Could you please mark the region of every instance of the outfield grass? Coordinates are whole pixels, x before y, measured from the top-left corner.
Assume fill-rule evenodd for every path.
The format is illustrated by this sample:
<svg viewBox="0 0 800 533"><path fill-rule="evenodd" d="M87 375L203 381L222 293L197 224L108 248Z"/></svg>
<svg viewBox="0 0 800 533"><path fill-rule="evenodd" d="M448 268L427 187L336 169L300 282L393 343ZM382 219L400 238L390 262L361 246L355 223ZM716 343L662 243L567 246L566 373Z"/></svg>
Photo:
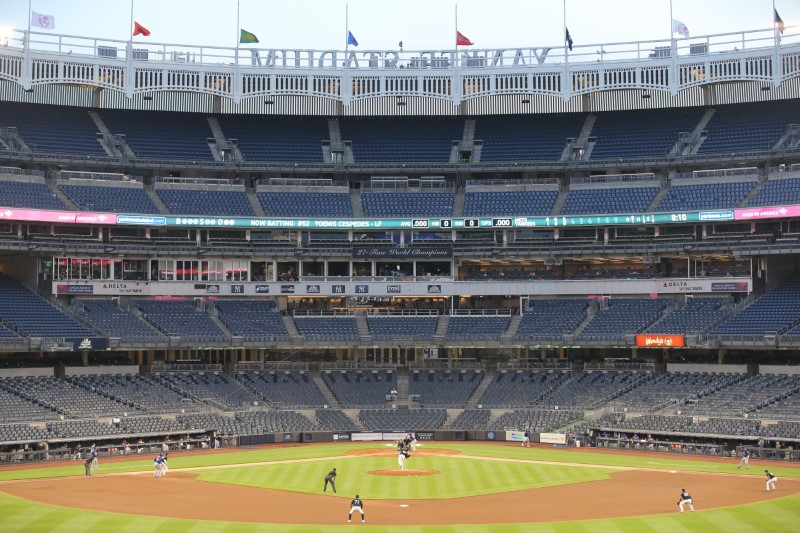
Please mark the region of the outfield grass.
<svg viewBox="0 0 800 533"><path fill-rule="evenodd" d="M749 471L736 470L736 463L692 461L677 455L641 456L634 454L609 454L536 448L530 449L492 444L447 444L431 443L430 447L456 449L469 456L499 457L606 466L610 468L581 468L519 463L482 461L444 456L427 458L414 455L405 465L409 468L447 471L451 462L466 466L479 479L489 469L493 474L480 481L489 489L484 493L556 484L536 477L536 470L552 476L571 471L577 478L562 483L570 483L598 476L600 480L616 467L627 467L706 472L731 472L762 476L762 469L755 463ZM303 492L320 492L323 475L334 460L340 473L338 488L343 493L354 492L346 473L354 468L358 471L395 468L394 458L364 456L344 457L351 449L375 449L377 445L366 443L274 448L207 455L173 454L172 469L230 465L234 467L196 471L204 481L229 482ZM432 532L485 533L499 531L545 533L699 532L726 533L749 532L800 532L800 495L779 498L761 503L683 514L678 513L612 520L480 526L456 525L450 527L428 526L403 526L403 533ZM254 533L285 531L291 533L328 531L349 526L324 526L253 524L158 518L78 510L30 502L2 494L0 484L0 532L111 532L197 532ZM76 461L74 466L7 471L0 471L0 480L80 475L83 466ZM101 463L101 474L152 469L152 457L123 463ZM361 490L381 499L394 497L392 484L380 483L380 476L360 476L359 487L364 487L364 477L375 477L377 485ZM437 497L439 491L447 492L446 497L459 497L458 481L452 485L448 481L446 486L435 488L427 497ZM236 465L310 458L337 458L304 463L270 464L242 467ZM800 477L800 469L771 467L781 477ZM398 531L398 527L364 526L359 529L378 532ZM412 483L415 478L400 478L395 481ZM428 478L446 480L447 474ZM294 468L302 468L299 475L292 473Z"/></svg>

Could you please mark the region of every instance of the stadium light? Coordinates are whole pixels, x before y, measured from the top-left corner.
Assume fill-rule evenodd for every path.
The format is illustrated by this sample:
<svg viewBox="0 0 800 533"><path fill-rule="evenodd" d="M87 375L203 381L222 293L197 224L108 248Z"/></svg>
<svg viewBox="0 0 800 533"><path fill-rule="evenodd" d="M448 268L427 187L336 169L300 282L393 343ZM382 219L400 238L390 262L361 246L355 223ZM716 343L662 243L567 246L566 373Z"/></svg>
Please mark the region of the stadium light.
<svg viewBox="0 0 800 533"><path fill-rule="evenodd" d="M274 101L272 100L265 100L264 104L267 105L273 105L274 103Z"/></svg>
<svg viewBox="0 0 800 533"><path fill-rule="evenodd" d="M644 92L643 93L641 96L642 99L650 99L652 97L650 93Z"/></svg>

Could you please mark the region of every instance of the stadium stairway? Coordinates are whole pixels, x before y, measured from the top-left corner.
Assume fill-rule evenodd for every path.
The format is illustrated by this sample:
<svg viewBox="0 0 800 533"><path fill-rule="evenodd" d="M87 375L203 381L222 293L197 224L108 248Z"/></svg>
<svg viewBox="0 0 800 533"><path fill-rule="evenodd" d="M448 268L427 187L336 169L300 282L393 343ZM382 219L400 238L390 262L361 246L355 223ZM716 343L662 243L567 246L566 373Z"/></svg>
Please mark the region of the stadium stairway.
<svg viewBox="0 0 800 533"><path fill-rule="evenodd" d="M554 203L552 208L548 214L551 216L556 215L560 213L567 198L569 193L569 186L562 184L559 189L559 193Z"/></svg>
<svg viewBox="0 0 800 533"><path fill-rule="evenodd" d="M340 409L341 406L338 400L337 400L328 386L322 379L320 374L316 372L307 372L307 375L310 376L322 394L328 407L332 409ZM356 417L348 415L350 419L358 420L357 411L356 412Z"/></svg>
<svg viewBox="0 0 800 533"><path fill-rule="evenodd" d="M669 190L669 181L665 180L661 188L651 203L646 210L647 212L651 212L655 211L656 206L658 206L665 196Z"/></svg>
<svg viewBox="0 0 800 533"><path fill-rule="evenodd" d="M150 199L153 203L158 209L160 213L166 215L170 214L170 211L161 199L156 193L152 185L148 185L150 186L145 186L144 190Z"/></svg>
<svg viewBox="0 0 800 533"><path fill-rule="evenodd" d="M397 405L401 408L411 408L411 403L409 397L409 376L407 368L398 368L396 373L397 389Z"/></svg>
<svg viewBox="0 0 800 533"><path fill-rule="evenodd" d="M465 200L465 196L466 192L464 188L457 188L454 194L453 206L452 211L452 216L459 217L463 216Z"/></svg>
<svg viewBox="0 0 800 533"><path fill-rule="evenodd" d="M768 180L768 176L765 172L766 175L760 176L756 184L750 191L739 203L736 207L743 207L748 206L749 202L757 195L766 184Z"/></svg>
<svg viewBox="0 0 800 533"><path fill-rule="evenodd" d="M267 217L266 213L263 208L258 198L254 188L248 188L246 193L246 197L256 217Z"/></svg>
<svg viewBox="0 0 800 533"><path fill-rule="evenodd" d="M467 409L474 409L478 408L479 402L483 396L484 393L491 383L493 378L493 373L485 372L481 382L476 388L473 393L467 401L464 408Z"/></svg>
<svg viewBox="0 0 800 533"><path fill-rule="evenodd" d="M303 339L290 315L283 315L282 319L292 340L292 344L303 344Z"/></svg>
<svg viewBox="0 0 800 533"><path fill-rule="evenodd" d="M443 344L448 328L449 324L450 316L445 314L439 315L436 329L434 333L434 343L439 344Z"/></svg>
<svg viewBox="0 0 800 533"><path fill-rule="evenodd" d="M62 190L58 188L56 180L46 179L45 182L47 186L50 190L69 210L74 211L78 211L80 210L75 203L71 201L68 197Z"/></svg>
<svg viewBox="0 0 800 533"><path fill-rule="evenodd" d="M365 315L356 315L355 318L359 336L361 344L366 345L372 345L372 336L368 325L367 320Z"/></svg>
<svg viewBox="0 0 800 533"><path fill-rule="evenodd" d="M505 332L501 336L501 343L511 343L516 332L522 319L522 315L513 315Z"/></svg>
<svg viewBox="0 0 800 533"><path fill-rule="evenodd" d="M350 190L350 198L353 216L355 218L363 218L364 214L363 205L359 188Z"/></svg>

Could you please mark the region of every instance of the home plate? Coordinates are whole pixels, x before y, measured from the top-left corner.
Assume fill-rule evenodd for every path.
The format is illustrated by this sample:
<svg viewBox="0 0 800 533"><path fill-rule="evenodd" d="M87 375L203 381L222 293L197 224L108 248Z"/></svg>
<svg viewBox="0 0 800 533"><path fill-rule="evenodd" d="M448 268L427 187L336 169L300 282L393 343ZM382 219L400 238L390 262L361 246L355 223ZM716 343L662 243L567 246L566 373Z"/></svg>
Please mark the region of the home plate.
<svg viewBox="0 0 800 533"><path fill-rule="evenodd" d="M674 470L670 470L669 473L670 473L674 474L678 472Z"/></svg>
<svg viewBox="0 0 800 533"><path fill-rule="evenodd" d="M407 504L401 504L400 507L402 508L406 508L410 506Z"/></svg>

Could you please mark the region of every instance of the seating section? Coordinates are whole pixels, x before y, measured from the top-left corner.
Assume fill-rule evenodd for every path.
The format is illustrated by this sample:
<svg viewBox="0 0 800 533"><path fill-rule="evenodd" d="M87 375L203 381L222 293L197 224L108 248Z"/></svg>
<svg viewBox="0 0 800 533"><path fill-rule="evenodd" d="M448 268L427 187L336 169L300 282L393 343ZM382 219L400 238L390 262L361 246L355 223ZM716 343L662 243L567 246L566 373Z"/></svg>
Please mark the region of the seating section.
<svg viewBox="0 0 800 533"><path fill-rule="evenodd" d="M261 397L232 378L223 373L215 372L204 372L176 373L158 373L154 377L159 383L199 402L208 403L214 407L221 407L227 410L237 410L250 406L259 401Z"/></svg>
<svg viewBox="0 0 800 533"><path fill-rule="evenodd" d="M450 316L446 336L446 340L498 340L508 327L510 320L510 315L457 315Z"/></svg>
<svg viewBox="0 0 800 533"><path fill-rule="evenodd" d="M98 112L106 125L113 134L124 134L127 144L139 158L176 160L183 161L213 161L213 155L206 139L214 137L205 115L197 113L153 111L148 112L111 109L103 109Z"/></svg>
<svg viewBox="0 0 800 533"><path fill-rule="evenodd" d="M0 206L5 207L40 209L67 210L66 206L44 183L32 182L24 182L0 180Z"/></svg>
<svg viewBox="0 0 800 533"><path fill-rule="evenodd" d="M47 430L43 428L31 426L26 424L0 424L0 442L19 443L36 443L46 441L49 437Z"/></svg>
<svg viewBox="0 0 800 533"><path fill-rule="evenodd" d="M0 424L6 424L12 422L44 421L58 419L59 415L57 409L43 405L30 398L14 392L17 388L10 384L7 387L6 383L16 378L0 378L0 405L2 405L2 409L0 409ZM0 441L5 440L0 437Z"/></svg>
<svg viewBox="0 0 800 533"><path fill-rule="evenodd" d="M257 394L272 406L293 408L308 407L320 407L326 403L324 397L314 381L305 371L257 371L255 372L238 372L235 377L243 385Z"/></svg>
<svg viewBox="0 0 800 533"><path fill-rule="evenodd" d="M257 194L259 201L267 216L278 217L294 217L301 216L342 218L353 217L353 212L349 194L337 192L324 193L320 192L285 192L259 191Z"/></svg>
<svg viewBox="0 0 800 533"><path fill-rule="evenodd" d="M366 370L362 371L350 370L332 370L322 372L321 377L334 396L344 408L353 407L372 407L384 404L386 395L397 386L396 375L392 370Z"/></svg>
<svg viewBox="0 0 800 533"><path fill-rule="evenodd" d="M122 416L125 412L142 414L141 410L129 402L111 398L85 388L74 382L53 377L31 377L27 378L3 379L0 386L20 397L25 398L49 409L74 418L90 418L102 416Z"/></svg>
<svg viewBox="0 0 800 533"><path fill-rule="evenodd" d="M330 431L362 431L361 427L347 416L343 411L331 409L317 409L315 413L316 420L321 430Z"/></svg>
<svg viewBox="0 0 800 533"><path fill-rule="evenodd" d="M597 139L590 156L592 160L615 158L628 158L648 156L663 156L669 152L677 142L681 132L692 132L705 112L705 108L692 107L688 108L676 108L603 112L597 113L597 118L590 134Z"/></svg>
<svg viewBox="0 0 800 533"><path fill-rule="evenodd" d="M194 302L186 300L136 300L131 303L141 310L146 320L167 336L176 336L182 339L197 342L223 342L228 339L212 319L202 311L196 308Z"/></svg>
<svg viewBox="0 0 800 533"><path fill-rule="evenodd" d="M586 118L585 113L565 113L557 114L513 115L481 116L475 120L475 141L482 141L481 158L482 162L530 160L556 161L560 159L567 142L567 138L575 138L579 136Z"/></svg>
<svg viewBox="0 0 800 533"><path fill-rule="evenodd" d="M655 322L664 310L667 304L667 300L660 299L610 298L606 308L599 311L589 322L578 336L578 340L597 340L610 339L624 335L644 331L646 327Z"/></svg>
<svg viewBox="0 0 800 533"><path fill-rule="evenodd" d="M167 207L171 213L182 215L231 216L251 217L255 214L248 200L244 189L234 190L201 190L156 188L156 193Z"/></svg>
<svg viewBox="0 0 800 533"><path fill-rule="evenodd" d="M431 162L446 163L450 161L452 142L462 140L464 119L447 117L382 117L378 119L370 118L348 117L339 119L342 141L352 141L352 151L356 163L373 162Z"/></svg>
<svg viewBox="0 0 800 533"><path fill-rule="evenodd" d="M465 409L453 420L448 425L449 428L454 429L470 430L483 429L488 427L488 423L491 417L491 411L487 409Z"/></svg>
<svg viewBox="0 0 800 533"><path fill-rule="evenodd" d="M552 391L570 378L571 372L564 370L497 370L478 402L484 406L492 408L515 407L525 407L534 405Z"/></svg>
<svg viewBox="0 0 800 533"><path fill-rule="evenodd" d="M534 433L544 432L551 432L583 418L583 413L579 411L557 410L540 410L516 410L505 413L489 424L489 429L496 430L501 430L509 428L513 428L521 430L528 426Z"/></svg>
<svg viewBox="0 0 800 533"><path fill-rule="evenodd" d="M636 214L646 212L648 208L659 192L659 187L651 186L649 187L614 188L595 188L570 190L560 213L564 215L597 214L618 214L623 215L635 213Z"/></svg>
<svg viewBox="0 0 800 533"><path fill-rule="evenodd" d="M698 154L708 154L731 153L746 151L770 151L786 132L788 124L800 124L800 99L775 101L716 106L714 115L706 127L708 133L707 137L700 147Z"/></svg>
<svg viewBox="0 0 800 533"><path fill-rule="evenodd" d="M647 333L662 334L675 334L692 335L701 333L726 316L729 311L724 307L726 298L689 298L683 307L674 311L647 329Z"/></svg>
<svg viewBox="0 0 800 533"><path fill-rule="evenodd" d="M79 300L73 303L77 309L76 314L78 318L106 336L119 338L124 342L143 342L147 343L156 342L167 342L168 338L160 333L149 324L133 314L121 309L116 302L109 300L92 299L94 300Z"/></svg>
<svg viewBox="0 0 800 533"><path fill-rule="evenodd" d="M306 341L356 341L360 338L355 317L347 316L338 316L334 317L320 316L295 316L294 321L298 331L302 335Z"/></svg>
<svg viewBox="0 0 800 533"><path fill-rule="evenodd" d="M557 406L561 409L583 409L592 408L608 402L626 392L640 385L652 377L646 372L604 371L590 371L581 372L572 376L560 386L547 395L537 404L541 407L546 406L553 407Z"/></svg>
<svg viewBox="0 0 800 533"><path fill-rule="evenodd" d="M666 212L688 210L735 208L753 188L757 183L754 181L738 182L682 185L674 182L656 208L656 211Z"/></svg>
<svg viewBox="0 0 800 533"><path fill-rule="evenodd" d="M409 217L413 216L426 217L447 217L452 216L454 197L453 192L364 192L361 196L364 213L366 217Z"/></svg>
<svg viewBox="0 0 800 533"><path fill-rule="evenodd" d="M795 205L800 203L800 178L791 178L787 179L771 179L765 183L761 189L747 202L747 207L762 206Z"/></svg>
<svg viewBox="0 0 800 533"><path fill-rule="evenodd" d="M281 432L315 431L319 429L314 422L296 411L262 411L258 412L243 412L237 413L233 416L226 416L213 414L182 415L177 419L188 429L198 429L215 430L222 435L230 435L245 436Z"/></svg>
<svg viewBox="0 0 800 533"><path fill-rule="evenodd" d="M438 316L401 316L367 315L367 321L370 333L374 341L389 341L400 338L405 339L411 338L417 340L427 340L432 341L437 326Z"/></svg>
<svg viewBox="0 0 800 533"><path fill-rule="evenodd" d="M718 417L740 416L744 413L753 412L760 407L768 405L800 390L800 377L783 375L756 375L739 380L728 387L722 388L712 394L707 395L694 402L681 406L680 410L685 414L703 415Z"/></svg>
<svg viewBox="0 0 800 533"><path fill-rule="evenodd" d="M754 302L712 330L711 334L733 339L768 333L780 334L800 323L800 279L794 278L782 283L777 287L763 295Z"/></svg>
<svg viewBox="0 0 800 533"><path fill-rule="evenodd" d="M359 416L361 423L370 431L406 431L435 430L443 427L447 418L447 411L443 409L388 409L379 410L372 409L360 411Z"/></svg>
<svg viewBox="0 0 800 533"><path fill-rule="evenodd" d="M106 186L73 184L63 182L58 184L59 189L81 210L122 213L158 214L159 210L142 188Z"/></svg>
<svg viewBox="0 0 800 533"><path fill-rule="evenodd" d="M0 273L0 323L13 330L23 335L47 338L89 338L97 335L71 318L63 314L50 304L33 293L9 276Z"/></svg>
<svg viewBox="0 0 800 533"><path fill-rule="evenodd" d="M716 392L739 381L741 376L734 374L723 375L703 373L682 373L678 372L663 374L644 383L614 400L609 404L619 410L627 410L631 412L651 412L672 405L681 405L687 402Z"/></svg>
<svg viewBox="0 0 800 533"><path fill-rule="evenodd" d="M561 340L563 335L573 333L585 318L590 301L586 299L529 299L528 308L522 317L514 336L515 340L523 341L544 340Z"/></svg>
<svg viewBox="0 0 800 533"><path fill-rule="evenodd" d="M79 107L5 102L0 102L0 128L16 127L19 134L31 150L36 153L53 154L65 154L98 157L106 157L106 153L96 138L98 131L86 108Z"/></svg>
<svg viewBox="0 0 800 533"><path fill-rule="evenodd" d="M558 196L558 190L528 191L486 192L471 191L467 190L465 195L463 216L544 216L550 213Z"/></svg>
<svg viewBox="0 0 800 533"><path fill-rule="evenodd" d="M483 370L414 370L409 372L409 395L419 395L421 404L427 407L433 406L442 407L462 407L472 395L480 384L484 376Z"/></svg>
<svg viewBox="0 0 800 533"><path fill-rule="evenodd" d="M197 403L190 398L156 380L138 374L136 375L112 375L76 376L69 379L70 382L85 389L129 405L133 405L139 410L151 413L174 413L184 411L190 412L199 410Z"/></svg>
<svg viewBox="0 0 800 533"><path fill-rule="evenodd" d="M322 141L330 138L326 117L239 115L220 114L216 115L226 139L237 139L240 152L247 161L286 161L323 162Z"/></svg>
<svg viewBox="0 0 800 533"><path fill-rule="evenodd" d="M241 336L245 341L268 342L285 341L291 338L281 315L277 310L276 302L272 300L217 300L214 304L218 312L220 321L236 336Z"/></svg>

